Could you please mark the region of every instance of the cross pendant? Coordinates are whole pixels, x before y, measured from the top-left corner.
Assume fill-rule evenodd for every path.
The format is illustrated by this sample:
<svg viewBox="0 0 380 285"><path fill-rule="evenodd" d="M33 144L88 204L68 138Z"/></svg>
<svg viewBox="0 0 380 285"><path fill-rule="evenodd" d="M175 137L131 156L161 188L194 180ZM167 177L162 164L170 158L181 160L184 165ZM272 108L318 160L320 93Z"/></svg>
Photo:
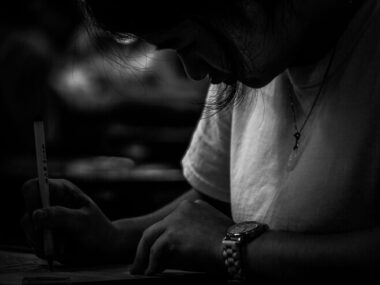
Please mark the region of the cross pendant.
<svg viewBox="0 0 380 285"><path fill-rule="evenodd" d="M293 148L294 151L298 150L299 146L299 139L300 141L301 134L298 130L297 132L292 135L295 137L295 144Z"/></svg>

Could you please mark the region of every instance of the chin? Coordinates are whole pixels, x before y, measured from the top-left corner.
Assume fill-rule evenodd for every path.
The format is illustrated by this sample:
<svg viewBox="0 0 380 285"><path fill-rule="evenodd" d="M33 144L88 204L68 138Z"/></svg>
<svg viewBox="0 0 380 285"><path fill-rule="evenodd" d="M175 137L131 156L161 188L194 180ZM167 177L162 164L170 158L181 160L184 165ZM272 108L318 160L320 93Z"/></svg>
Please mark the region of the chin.
<svg viewBox="0 0 380 285"><path fill-rule="evenodd" d="M249 87L256 89L258 89L263 87L270 83L274 78L274 77L263 78L259 78L255 77L257 78L250 78L242 80L241 81L243 84Z"/></svg>

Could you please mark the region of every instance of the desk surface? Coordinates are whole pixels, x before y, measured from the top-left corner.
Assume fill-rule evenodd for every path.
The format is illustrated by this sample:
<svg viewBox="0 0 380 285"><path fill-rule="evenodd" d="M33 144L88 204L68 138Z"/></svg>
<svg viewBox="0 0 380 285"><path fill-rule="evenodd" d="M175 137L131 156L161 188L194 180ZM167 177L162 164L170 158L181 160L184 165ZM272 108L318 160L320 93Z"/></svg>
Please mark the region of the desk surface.
<svg viewBox="0 0 380 285"><path fill-rule="evenodd" d="M55 265L54 272L50 272L45 262L34 256L33 254L16 252L12 251L0 250L0 284L5 285L12 285L21 284L25 278L43 277L41 278L52 277L56 278L59 277L70 278L71 284L163 284L224 284L220 280L216 280L203 273L192 272L172 270L167 270L162 274L155 276L131 275L127 265L118 265L97 267L81 268L72 268L61 265ZM58 284L54 282L43 284Z"/></svg>

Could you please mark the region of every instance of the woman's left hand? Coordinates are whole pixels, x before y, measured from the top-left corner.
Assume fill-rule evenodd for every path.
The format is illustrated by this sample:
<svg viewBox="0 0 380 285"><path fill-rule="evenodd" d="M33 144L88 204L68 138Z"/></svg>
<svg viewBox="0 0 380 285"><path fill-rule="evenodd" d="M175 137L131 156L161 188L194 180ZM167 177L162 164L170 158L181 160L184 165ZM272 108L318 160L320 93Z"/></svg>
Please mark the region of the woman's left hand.
<svg viewBox="0 0 380 285"><path fill-rule="evenodd" d="M222 240L228 227L233 224L232 220L207 203L201 200L195 201L183 201L174 211L161 221L153 225L145 230L139 243L131 273L136 274L143 274L150 275L159 273L168 268L200 271L215 272L219 273L224 271L224 263L222 255Z"/></svg>

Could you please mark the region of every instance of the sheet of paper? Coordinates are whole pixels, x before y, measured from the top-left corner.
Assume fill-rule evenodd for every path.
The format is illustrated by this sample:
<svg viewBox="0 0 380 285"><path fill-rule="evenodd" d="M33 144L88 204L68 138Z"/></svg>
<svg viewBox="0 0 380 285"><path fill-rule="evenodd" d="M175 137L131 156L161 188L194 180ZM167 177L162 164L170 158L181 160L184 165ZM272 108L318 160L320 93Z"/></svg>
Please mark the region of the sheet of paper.
<svg viewBox="0 0 380 285"><path fill-rule="evenodd" d="M0 251L0 284L5 285L21 285L24 278L39 277L58 277L70 278L71 284L91 284L95 283L100 284L104 282L104 284L111 284L114 282L118 284L162 284L159 282L165 280L165 284L199 284L199 281L206 281L209 279L202 273L172 270L166 270L163 274L156 276L130 275L128 265L119 265L83 268L71 268L55 264L54 268L54 272L50 272L46 263L38 258L31 254Z"/></svg>

